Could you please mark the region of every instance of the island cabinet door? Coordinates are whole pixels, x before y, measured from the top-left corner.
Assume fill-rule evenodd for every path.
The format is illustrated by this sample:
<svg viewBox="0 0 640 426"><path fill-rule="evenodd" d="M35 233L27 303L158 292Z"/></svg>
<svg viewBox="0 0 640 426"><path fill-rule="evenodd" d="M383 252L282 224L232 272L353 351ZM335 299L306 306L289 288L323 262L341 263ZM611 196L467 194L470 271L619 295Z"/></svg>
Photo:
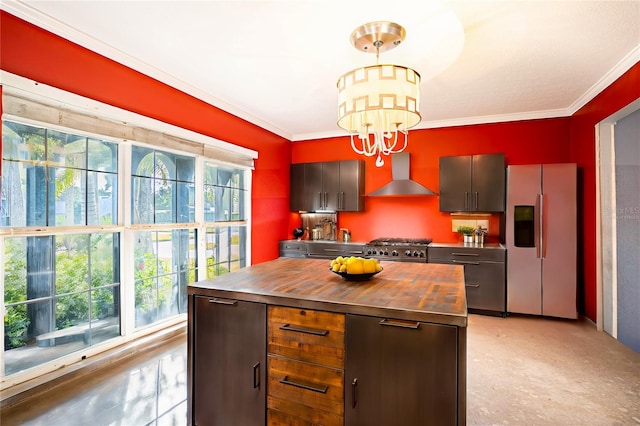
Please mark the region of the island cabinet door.
<svg viewBox="0 0 640 426"><path fill-rule="evenodd" d="M457 411L458 380L457 365L457 328L453 326L414 322L355 315L347 315L346 321L345 380L345 425L410 426L421 426L434 425L441 426L458 424Z"/></svg>
<svg viewBox="0 0 640 426"><path fill-rule="evenodd" d="M220 425L265 425L266 387L266 305L262 304L235 300L196 296L194 299L192 353L193 360L192 377L192 412L190 423L197 426Z"/></svg>

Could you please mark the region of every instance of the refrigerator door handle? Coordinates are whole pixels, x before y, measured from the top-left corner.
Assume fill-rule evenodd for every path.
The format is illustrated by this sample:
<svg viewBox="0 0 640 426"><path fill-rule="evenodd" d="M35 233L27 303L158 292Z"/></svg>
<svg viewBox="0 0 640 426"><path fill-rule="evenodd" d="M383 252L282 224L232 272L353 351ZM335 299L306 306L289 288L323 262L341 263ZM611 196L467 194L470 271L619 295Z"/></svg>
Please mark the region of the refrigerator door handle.
<svg viewBox="0 0 640 426"><path fill-rule="evenodd" d="M542 235L542 193L538 193L536 199L536 206L534 207L538 209L537 222L534 226L535 241L536 251L536 258L541 259Z"/></svg>
<svg viewBox="0 0 640 426"><path fill-rule="evenodd" d="M543 260L546 256L546 237L545 233L546 229L545 223L544 206L544 194L540 194L540 245L541 257Z"/></svg>

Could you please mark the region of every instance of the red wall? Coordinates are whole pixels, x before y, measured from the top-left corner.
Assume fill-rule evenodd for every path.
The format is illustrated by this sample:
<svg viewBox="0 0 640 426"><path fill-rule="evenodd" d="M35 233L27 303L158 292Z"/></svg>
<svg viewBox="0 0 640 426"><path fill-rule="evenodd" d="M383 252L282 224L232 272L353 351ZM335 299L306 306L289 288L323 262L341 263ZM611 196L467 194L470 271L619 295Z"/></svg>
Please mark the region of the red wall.
<svg viewBox="0 0 640 426"><path fill-rule="evenodd" d="M153 118L187 129L257 151L258 155L253 181L252 212L252 263L258 263L276 258L278 254L277 241L287 238L289 186L288 171L292 146L289 141L210 105L178 90L30 24L0 10L0 68L17 75Z"/></svg>
<svg viewBox="0 0 640 426"><path fill-rule="evenodd" d="M554 119L418 130L410 131L408 147L405 152L410 152L411 178L436 192L439 192L439 160L440 156L495 153L505 153L506 164L553 163L570 161L569 118ZM423 197L366 197L364 213L339 213L339 226L349 228L355 241L367 241L380 236L407 237L430 237L439 242L457 241L460 237L451 230L451 214L439 212L439 200L437 196ZM344 159L358 159L362 157L352 151L348 137L327 139L293 143L292 162L329 161ZM365 158L365 193L371 192L391 180L391 160L387 160L382 168L375 167L375 157ZM500 215L493 215L490 222L490 239L495 241L505 237L500 235ZM290 227L295 227L300 220L296 215L292 215Z"/></svg>

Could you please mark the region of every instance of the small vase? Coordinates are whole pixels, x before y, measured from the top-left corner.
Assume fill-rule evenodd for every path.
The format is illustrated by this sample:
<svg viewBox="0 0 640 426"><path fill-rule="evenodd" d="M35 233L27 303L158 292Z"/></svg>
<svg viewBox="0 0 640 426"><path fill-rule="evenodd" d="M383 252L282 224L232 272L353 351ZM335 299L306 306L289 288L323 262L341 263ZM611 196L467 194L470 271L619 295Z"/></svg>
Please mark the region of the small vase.
<svg viewBox="0 0 640 426"><path fill-rule="evenodd" d="M467 234L463 235L463 242L466 243L473 243L473 235L465 235Z"/></svg>

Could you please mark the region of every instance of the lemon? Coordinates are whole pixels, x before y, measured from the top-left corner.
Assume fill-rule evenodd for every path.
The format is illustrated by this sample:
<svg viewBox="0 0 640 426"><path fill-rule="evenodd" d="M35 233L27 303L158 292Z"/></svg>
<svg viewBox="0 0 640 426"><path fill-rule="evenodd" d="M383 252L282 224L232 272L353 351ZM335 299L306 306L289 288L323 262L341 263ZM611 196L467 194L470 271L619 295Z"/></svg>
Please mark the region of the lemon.
<svg viewBox="0 0 640 426"><path fill-rule="evenodd" d="M364 273L374 273L376 272L376 268L378 264L376 260L377 259L367 259L363 260L363 269Z"/></svg>
<svg viewBox="0 0 640 426"><path fill-rule="evenodd" d="M364 260L361 258L350 258L346 266L347 273L352 274L363 274L364 272Z"/></svg>

